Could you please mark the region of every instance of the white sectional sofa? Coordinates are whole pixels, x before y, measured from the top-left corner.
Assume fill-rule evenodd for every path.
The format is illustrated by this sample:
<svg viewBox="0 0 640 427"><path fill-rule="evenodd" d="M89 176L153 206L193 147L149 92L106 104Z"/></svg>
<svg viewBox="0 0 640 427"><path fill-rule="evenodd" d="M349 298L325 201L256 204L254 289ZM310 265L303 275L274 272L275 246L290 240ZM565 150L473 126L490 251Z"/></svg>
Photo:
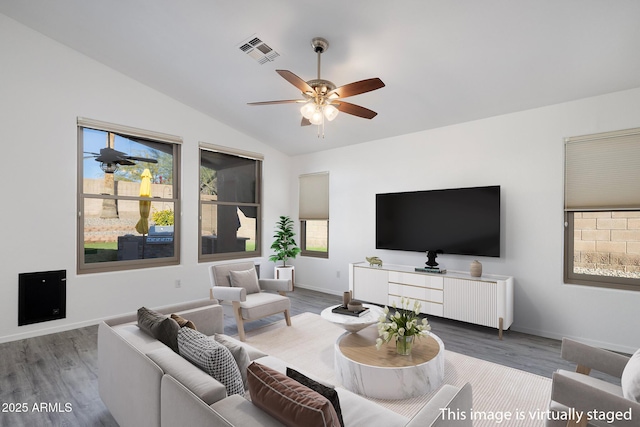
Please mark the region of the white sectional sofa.
<svg viewBox="0 0 640 427"><path fill-rule="evenodd" d="M241 395L227 396L225 387L212 377L179 355L166 345L153 338L137 326L136 313L104 321L99 325L98 340L99 394L101 398L121 427L222 426L254 427L263 426L281 426L282 424ZM336 387L342 410L342 415L345 427L380 425L388 427L399 426L472 426L470 421L443 420L441 416L442 409L448 407L454 410L470 412L472 401L470 384L462 388L445 385L427 405L412 419L408 419L345 389ZM209 299L159 308L158 312L166 314L176 313L194 322L199 331L209 336L223 333L223 309L214 301ZM244 346L251 360L284 373L287 366L282 360L269 356L247 344L234 340L239 345Z"/></svg>

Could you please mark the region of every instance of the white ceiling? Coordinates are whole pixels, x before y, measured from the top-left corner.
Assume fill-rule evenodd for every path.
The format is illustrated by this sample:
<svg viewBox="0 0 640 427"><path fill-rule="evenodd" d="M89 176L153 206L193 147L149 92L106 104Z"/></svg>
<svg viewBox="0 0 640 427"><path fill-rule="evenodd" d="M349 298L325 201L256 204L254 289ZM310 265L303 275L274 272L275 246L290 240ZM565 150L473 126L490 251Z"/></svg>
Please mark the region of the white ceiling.
<svg viewBox="0 0 640 427"><path fill-rule="evenodd" d="M289 0L94 0L0 0L0 12L94 59L286 153L295 155L404 134L636 87L640 87L640 0L379 0L325 1ZM316 78L316 58L309 41L318 35L329 40L330 47L322 57L322 76L339 86L362 79L380 77L387 87L346 99L380 113L372 121L343 114L326 125L325 138L318 139L316 126L300 127L299 105L247 106L248 102L299 98L300 92L276 73L276 68L289 70L306 80ZM274 61L261 66L238 49L240 43L255 34L281 55Z"/></svg>

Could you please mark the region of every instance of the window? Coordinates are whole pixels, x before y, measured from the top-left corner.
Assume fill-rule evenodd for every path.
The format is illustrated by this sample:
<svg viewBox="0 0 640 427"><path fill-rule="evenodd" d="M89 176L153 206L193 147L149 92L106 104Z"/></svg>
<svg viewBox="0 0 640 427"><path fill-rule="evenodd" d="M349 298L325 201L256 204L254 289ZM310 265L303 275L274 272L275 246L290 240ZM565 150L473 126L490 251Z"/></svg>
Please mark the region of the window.
<svg viewBox="0 0 640 427"><path fill-rule="evenodd" d="M565 283L570 283L640 291L640 129L628 130L569 138L565 142Z"/></svg>
<svg viewBox="0 0 640 427"><path fill-rule="evenodd" d="M208 261L261 256L260 234L261 214L261 179L262 155L239 151L228 148L200 143L200 182L199 261Z"/></svg>
<svg viewBox="0 0 640 427"><path fill-rule="evenodd" d="M329 254L329 172L322 172L320 173L301 175L299 178L299 213L301 233L301 255L315 257L328 258Z"/></svg>
<svg viewBox="0 0 640 427"><path fill-rule="evenodd" d="M179 216L173 212L180 212L178 168L181 138L174 136L116 125L78 117L79 165L78 198L78 273L85 273L132 269L166 265L179 264Z"/></svg>

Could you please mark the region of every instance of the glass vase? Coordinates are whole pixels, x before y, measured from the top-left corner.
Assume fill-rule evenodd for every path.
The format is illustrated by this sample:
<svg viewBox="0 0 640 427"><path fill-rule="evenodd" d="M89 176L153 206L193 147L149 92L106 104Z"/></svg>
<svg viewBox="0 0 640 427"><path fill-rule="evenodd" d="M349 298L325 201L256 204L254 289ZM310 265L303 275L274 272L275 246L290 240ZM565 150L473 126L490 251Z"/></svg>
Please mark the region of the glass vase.
<svg viewBox="0 0 640 427"><path fill-rule="evenodd" d="M411 355L412 347L414 340L414 334L409 336L400 336L396 338L396 350L398 354L403 355Z"/></svg>

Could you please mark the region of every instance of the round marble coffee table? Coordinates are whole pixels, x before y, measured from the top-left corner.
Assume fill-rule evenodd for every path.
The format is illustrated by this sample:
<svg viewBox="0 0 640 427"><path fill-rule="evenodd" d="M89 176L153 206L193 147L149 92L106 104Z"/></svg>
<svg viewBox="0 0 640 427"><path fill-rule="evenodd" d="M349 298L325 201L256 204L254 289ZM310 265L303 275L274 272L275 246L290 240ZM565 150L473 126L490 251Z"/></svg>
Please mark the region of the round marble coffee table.
<svg viewBox="0 0 640 427"><path fill-rule="evenodd" d="M389 399L406 399L427 394L441 385L444 379L444 345L440 338L433 334L418 339L414 342L411 356L403 356L396 353L395 342L389 342L377 350L375 345L378 334L377 328L373 326L362 330L357 334L344 333L336 340L334 361L337 382L350 391L370 398Z"/></svg>
<svg viewBox="0 0 640 427"><path fill-rule="evenodd" d="M320 313L322 318L338 325L349 332L355 333L373 324L377 323L380 317L384 315L384 312L382 308L378 306L369 304L363 304L364 308L369 308L369 312L365 313L360 317L334 313L331 311L339 305L332 306L325 309Z"/></svg>

